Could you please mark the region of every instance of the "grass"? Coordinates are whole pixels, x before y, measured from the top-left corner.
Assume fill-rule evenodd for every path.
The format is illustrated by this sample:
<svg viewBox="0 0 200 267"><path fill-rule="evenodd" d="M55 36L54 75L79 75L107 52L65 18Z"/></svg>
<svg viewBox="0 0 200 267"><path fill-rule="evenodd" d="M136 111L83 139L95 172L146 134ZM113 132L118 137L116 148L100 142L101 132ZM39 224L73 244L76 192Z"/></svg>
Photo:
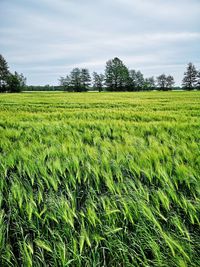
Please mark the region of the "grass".
<svg viewBox="0 0 200 267"><path fill-rule="evenodd" d="M89 266L166 266L195 267L200 266L200 101L200 92L150 92L146 93L44 93L0 94L0 266L72 266L76 267Z"/></svg>

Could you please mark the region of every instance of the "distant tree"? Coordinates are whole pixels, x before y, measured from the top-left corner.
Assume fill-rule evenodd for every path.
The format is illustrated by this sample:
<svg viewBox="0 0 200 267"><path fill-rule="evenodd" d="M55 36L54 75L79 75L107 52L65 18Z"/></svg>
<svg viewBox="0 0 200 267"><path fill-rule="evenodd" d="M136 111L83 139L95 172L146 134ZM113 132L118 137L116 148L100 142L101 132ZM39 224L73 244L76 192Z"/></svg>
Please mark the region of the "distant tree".
<svg viewBox="0 0 200 267"><path fill-rule="evenodd" d="M26 89L28 91L63 91L63 87L60 85L56 86L47 84L48 85L39 86L35 85L37 86L30 85L28 86L27 84Z"/></svg>
<svg viewBox="0 0 200 267"><path fill-rule="evenodd" d="M106 62L105 77L105 82L108 89L109 87L109 90L114 91L115 88L113 87L115 87L114 82L114 73L113 60L110 60Z"/></svg>
<svg viewBox="0 0 200 267"><path fill-rule="evenodd" d="M137 86L139 90L143 88L144 84L144 77L142 73L140 72L142 71L137 71L136 75L137 81Z"/></svg>
<svg viewBox="0 0 200 267"><path fill-rule="evenodd" d="M14 74L17 78L19 80L20 84L21 91L22 91L26 88L26 84L27 80L25 76L24 78L24 76L21 72L19 75L16 71Z"/></svg>
<svg viewBox="0 0 200 267"><path fill-rule="evenodd" d="M88 69L84 68L82 69L81 70L81 85L82 91L87 91L90 85L91 79L90 74Z"/></svg>
<svg viewBox="0 0 200 267"><path fill-rule="evenodd" d="M131 70L129 71L130 83L130 91L136 91L137 85L137 72L135 70Z"/></svg>
<svg viewBox="0 0 200 267"><path fill-rule="evenodd" d="M65 86L65 77L61 76L58 80L59 81L59 85L63 87L64 90Z"/></svg>
<svg viewBox="0 0 200 267"><path fill-rule="evenodd" d="M89 87L91 79L89 72L89 70L84 68L85 69L74 68L70 73L70 75L66 75L66 77L60 77L59 79L60 87L63 88L64 91L73 91L78 92L87 91Z"/></svg>
<svg viewBox="0 0 200 267"><path fill-rule="evenodd" d="M70 75L71 83L71 85L74 91L81 92L82 90L82 82L81 84L82 79L81 70L79 68L75 68L71 71Z"/></svg>
<svg viewBox="0 0 200 267"><path fill-rule="evenodd" d="M167 90L168 90L172 89L175 83L174 78L172 75L170 75L166 77L166 86Z"/></svg>
<svg viewBox="0 0 200 267"><path fill-rule="evenodd" d="M161 74L161 75L157 77L157 86L159 89L164 91L171 90L174 84L175 84L174 79L175 78L171 75L166 76L165 74Z"/></svg>
<svg viewBox="0 0 200 267"><path fill-rule="evenodd" d="M154 77L152 76L153 77L146 78L144 82L144 90L151 90L155 89L156 86Z"/></svg>
<svg viewBox="0 0 200 267"><path fill-rule="evenodd" d="M71 82L71 78L68 74L66 77L60 77L59 82L60 82L60 86L62 87L64 91L69 91L67 92L73 91L73 88Z"/></svg>
<svg viewBox="0 0 200 267"><path fill-rule="evenodd" d="M157 87L161 90L168 91L166 90L171 90L174 84L175 84L174 77L171 75L166 76L165 74L161 74L161 75L157 77Z"/></svg>
<svg viewBox="0 0 200 267"><path fill-rule="evenodd" d="M129 73L128 69L120 59L116 57L116 58L113 59L106 62L105 77L105 82L108 90L115 91L126 91L129 84L130 76L129 78Z"/></svg>
<svg viewBox="0 0 200 267"><path fill-rule="evenodd" d="M130 91L139 91L143 89L144 89L145 85L145 80L143 74L142 75L141 71L130 70L129 72L130 80Z"/></svg>
<svg viewBox="0 0 200 267"><path fill-rule="evenodd" d="M196 86L196 89L200 90L200 70L199 70L196 77L197 77L196 83L195 88Z"/></svg>
<svg viewBox="0 0 200 267"><path fill-rule="evenodd" d="M2 55L0 53L0 92L5 92L7 89L8 82L7 84L9 74L10 74L8 65L6 61Z"/></svg>
<svg viewBox="0 0 200 267"><path fill-rule="evenodd" d="M103 89L104 75L102 74L98 74L97 72L93 72L93 86L94 90L98 90L99 92L103 91Z"/></svg>
<svg viewBox="0 0 200 267"><path fill-rule="evenodd" d="M195 88L197 80L197 71L195 67L192 63L189 63L187 67L187 69L185 73L184 72L184 77L182 83L182 87L188 90L191 90Z"/></svg>
<svg viewBox="0 0 200 267"><path fill-rule="evenodd" d="M161 74L161 75L157 77L157 87L162 90L165 90L166 88L166 75L165 74Z"/></svg>
<svg viewBox="0 0 200 267"><path fill-rule="evenodd" d="M22 91L21 80L18 74L16 72L13 74L9 73L11 74L9 75L7 80L8 86L8 91L13 93L17 92L15 93Z"/></svg>

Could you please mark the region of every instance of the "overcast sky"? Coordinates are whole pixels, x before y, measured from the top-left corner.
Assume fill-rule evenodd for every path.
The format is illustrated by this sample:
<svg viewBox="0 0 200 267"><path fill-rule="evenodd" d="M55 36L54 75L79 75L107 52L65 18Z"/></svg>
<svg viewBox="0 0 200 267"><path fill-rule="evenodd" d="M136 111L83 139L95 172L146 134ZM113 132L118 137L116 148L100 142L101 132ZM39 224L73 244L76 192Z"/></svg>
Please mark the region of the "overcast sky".
<svg viewBox="0 0 200 267"><path fill-rule="evenodd" d="M27 82L34 85L57 84L59 76L64 76L74 67L87 67L91 71L104 71L106 61L116 56L120 58L131 69L141 70L146 77L163 73L174 75L177 85L181 82L187 63L192 62L200 69L200 0L0 0L0 52L6 59L12 71L22 72L27 78Z"/></svg>

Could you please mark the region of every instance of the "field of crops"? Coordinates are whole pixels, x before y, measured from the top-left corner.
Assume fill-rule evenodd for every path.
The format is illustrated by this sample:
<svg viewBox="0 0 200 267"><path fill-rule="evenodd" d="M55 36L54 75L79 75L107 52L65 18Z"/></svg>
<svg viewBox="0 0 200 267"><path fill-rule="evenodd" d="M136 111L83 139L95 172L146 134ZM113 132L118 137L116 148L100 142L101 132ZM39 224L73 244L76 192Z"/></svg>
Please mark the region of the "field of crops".
<svg viewBox="0 0 200 267"><path fill-rule="evenodd" d="M43 93L0 94L0 266L58 266L91 267L121 266L196 267L200 266L200 92L102 93Z"/></svg>

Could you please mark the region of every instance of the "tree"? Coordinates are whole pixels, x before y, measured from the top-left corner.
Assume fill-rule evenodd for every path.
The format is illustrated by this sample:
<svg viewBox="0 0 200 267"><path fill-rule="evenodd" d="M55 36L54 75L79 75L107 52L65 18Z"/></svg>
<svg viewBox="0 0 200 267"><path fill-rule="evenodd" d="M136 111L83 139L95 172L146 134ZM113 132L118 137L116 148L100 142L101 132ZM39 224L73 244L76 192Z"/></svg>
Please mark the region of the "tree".
<svg viewBox="0 0 200 267"><path fill-rule="evenodd" d="M26 81L27 81L26 77L23 76L25 75L21 74L23 73L19 74L15 71L14 75L16 76L20 84L21 91L25 89L26 87Z"/></svg>
<svg viewBox="0 0 200 267"><path fill-rule="evenodd" d="M157 77L157 85L159 89L164 90L166 89L166 75L165 74L161 74L161 75Z"/></svg>
<svg viewBox="0 0 200 267"><path fill-rule="evenodd" d="M166 77L166 86L167 90L173 89L171 88L173 87L175 83L174 78L172 75L170 75Z"/></svg>
<svg viewBox="0 0 200 267"><path fill-rule="evenodd" d="M129 72L130 80L130 90L133 91L138 91L142 89L144 89L145 81L143 74L142 75L141 71L130 70Z"/></svg>
<svg viewBox="0 0 200 267"><path fill-rule="evenodd" d="M70 75L71 83L71 85L74 91L80 92L82 91L81 76L81 70L79 68L75 68L71 71Z"/></svg>
<svg viewBox="0 0 200 267"><path fill-rule="evenodd" d="M197 79L195 87L196 87L196 89L200 90L200 71L198 71L197 75Z"/></svg>
<svg viewBox="0 0 200 267"><path fill-rule="evenodd" d="M146 78L144 82L144 89L147 90L151 90L155 89L156 85L155 84L155 80L153 76L152 77Z"/></svg>
<svg viewBox="0 0 200 267"><path fill-rule="evenodd" d="M65 77L60 77L59 82L60 82L60 86L63 87L64 91L73 91L78 92L87 91L90 84L91 79L90 76L88 69L83 68L85 69L74 68L70 73L70 75L68 75Z"/></svg>
<svg viewBox="0 0 200 267"><path fill-rule="evenodd" d="M59 85L63 87L64 91L65 89L65 79L62 75L58 80L59 81Z"/></svg>
<svg viewBox="0 0 200 267"><path fill-rule="evenodd" d="M171 90L174 84L175 84L174 77L171 75L166 76L165 74L161 74L161 75L157 77L157 85L160 90L163 90L168 91L166 90Z"/></svg>
<svg viewBox="0 0 200 267"><path fill-rule="evenodd" d="M187 69L185 73L184 72L184 77L182 83L183 88L188 89L186 90L191 90L195 88L197 80L197 71L195 67L192 63L189 63L187 67Z"/></svg>
<svg viewBox="0 0 200 267"><path fill-rule="evenodd" d="M104 75L102 74L98 74L97 72L93 72L93 87L94 89L99 91L99 92L103 91L103 87Z"/></svg>
<svg viewBox="0 0 200 267"><path fill-rule="evenodd" d="M60 77L59 82L60 82L60 86L62 86L64 91L73 91L73 88L71 84L71 78L68 74L66 77Z"/></svg>
<svg viewBox="0 0 200 267"><path fill-rule="evenodd" d="M7 82L9 74L10 74L8 65L6 61L2 55L0 53L0 92L2 92L6 91L6 88L8 84Z"/></svg>
<svg viewBox="0 0 200 267"><path fill-rule="evenodd" d="M138 89L142 89L144 85L144 77L142 73L140 72L142 71L137 71L136 75L137 81L137 85Z"/></svg>
<svg viewBox="0 0 200 267"><path fill-rule="evenodd" d="M86 91L87 91L90 84L91 78L88 69L83 68L85 69L74 68L71 72L70 75L70 85L73 90L77 92Z"/></svg>
<svg viewBox="0 0 200 267"><path fill-rule="evenodd" d="M85 68L84 67L81 71L81 85L82 91L87 91L91 81L91 76L90 78L89 70Z"/></svg>
<svg viewBox="0 0 200 267"><path fill-rule="evenodd" d="M115 91L123 91L127 90L128 85L130 80L129 73L128 69L119 58L115 58L106 62L105 76L105 80L106 84L108 90Z"/></svg>
<svg viewBox="0 0 200 267"><path fill-rule="evenodd" d="M9 75L7 80L8 86L8 91L11 92L20 92L22 90L21 83L21 79L20 81L19 76L16 72L13 74L9 73L11 74Z"/></svg>
<svg viewBox="0 0 200 267"><path fill-rule="evenodd" d="M26 79L22 73L20 74L19 74L16 72L13 73L15 74L10 73L9 70L8 65L6 61L3 57L4 56L0 55L0 92L19 92L23 90L26 86Z"/></svg>
<svg viewBox="0 0 200 267"><path fill-rule="evenodd" d="M132 91L136 91L137 85L137 72L135 70L131 70L129 71L130 81L130 90Z"/></svg>

